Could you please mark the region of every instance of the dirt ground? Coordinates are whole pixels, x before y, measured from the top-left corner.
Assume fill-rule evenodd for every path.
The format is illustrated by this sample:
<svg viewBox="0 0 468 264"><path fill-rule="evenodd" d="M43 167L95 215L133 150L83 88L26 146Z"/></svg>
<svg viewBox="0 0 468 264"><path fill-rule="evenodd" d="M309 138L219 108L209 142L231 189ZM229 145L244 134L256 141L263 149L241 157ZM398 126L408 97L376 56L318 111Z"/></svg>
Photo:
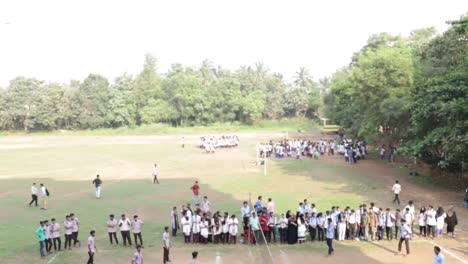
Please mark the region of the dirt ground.
<svg viewBox="0 0 468 264"><path fill-rule="evenodd" d="M468 263L468 209L463 209L463 194L443 188L433 188L429 189L414 182L410 177L380 161L372 160L364 160L348 169L354 173L362 175L381 188L381 194L371 198L378 204L384 206L392 206L390 189L396 178L400 181L403 190L401 197L403 201L413 200L418 208L422 205L430 205L447 207L453 205L458 216L457 237L452 239L447 237L431 240L417 237L412 241L413 253L408 257L395 256L396 242L357 243L348 241L341 243L336 242L337 250L333 256L327 258L325 245L315 246L309 250L305 245L299 248L272 246L271 256L266 248L239 246L226 250L219 247L211 246L203 248L199 247L194 247L201 252L199 263L296 263L308 260L317 260L323 263L353 263L357 261L361 263L431 263L433 257L431 249L435 244L442 246L448 263ZM52 148L68 146L123 145L154 144L160 142L173 142L177 144L182 136L135 136L83 137L35 137L8 137L0 138L0 151L5 151L17 149ZM237 149L219 150L216 158L237 160L242 159L243 164L255 158L254 150L250 153L240 153ZM287 136L283 133L238 133L242 144L243 140L258 141L278 140ZM0 179L15 178L25 178L55 171L58 175L72 169L68 168L54 169L49 170L43 170L20 173L0 174ZM173 248L173 263L187 263L190 259L190 253L195 248L188 246ZM106 169L106 175L112 179L124 179L135 178L131 173L126 174L118 173L112 165ZM344 162L341 156L324 157L319 161L326 164L340 164ZM187 176L177 172L177 166L175 162L166 174L168 178L183 178ZM293 134L286 135L290 138L304 138L316 140L324 136L317 134ZM154 248L145 249L145 255L149 258L161 258L161 250ZM118 160L119 164L118 171L122 173L122 168L132 171L136 169L124 160ZM184 136L188 146L197 144L200 135ZM129 260L118 262L114 260L108 262L99 259L99 253L96 258L98 263L129 263ZM200 151L200 159L206 159L202 150L195 149L191 151ZM2 192L0 198L6 197L12 193ZM251 169L250 165L245 165L247 170ZM79 193L73 193L69 195L79 195ZM110 254L103 251L102 255Z"/></svg>

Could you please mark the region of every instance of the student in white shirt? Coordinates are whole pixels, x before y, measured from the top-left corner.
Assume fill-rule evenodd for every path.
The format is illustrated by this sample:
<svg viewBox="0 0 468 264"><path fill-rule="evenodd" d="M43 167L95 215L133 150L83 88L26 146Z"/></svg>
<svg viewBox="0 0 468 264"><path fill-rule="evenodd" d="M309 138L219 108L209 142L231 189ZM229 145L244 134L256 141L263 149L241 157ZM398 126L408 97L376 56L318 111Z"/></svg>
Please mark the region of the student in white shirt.
<svg viewBox="0 0 468 264"><path fill-rule="evenodd" d="M191 219L189 216L185 215L181 220L182 227L182 231L184 234L184 242L186 243L190 243L191 229L191 224L192 226Z"/></svg>
<svg viewBox="0 0 468 264"><path fill-rule="evenodd" d="M116 244L117 245L118 245L118 241L116 233L117 229L117 220L115 219L113 214L111 214L110 216L109 214L109 219L107 222L107 227L109 239L111 244L113 244L113 239L115 240Z"/></svg>
<svg viewBox="0 0 468 264"><path fill-rule="evenodd" d="M131 264L143 264L143 256L142 249L141 245L137 245L136 247L137 251L134 253Z"/></svg>
<svg viewBox="0 0 468 264"><path fill-rule="evenodd" d="M201 217L198 213L200 212L197 212L193 215L192 220L192 243L199 243L200 241L201 222Z"/></svg>
<svg viewBox="0 0 468 264"><path fill-rule="evenodd" d="M164 230L163 237L163 264L166 264L167 262L171 262L169 258L169 250L171 246L170 239L169 231L169 227L165 227Z"/></svg>
<svg viewBox="0 0 468 264"><path fill-rule="evenodd" d="M385 224L386 238L391 241L393 238L393 233L392 231L395 220L396 220L394 214L391 213L390 208L387 208L386 211L384 218L385 218Z"/></svg>
<svg viewBox="0 0 468 264"><path fill-rule="evenodd" d="M88 254L89 258L87 262L87 264L93 264L94 262L94 256L97 251L97 247L96 246L94 236L95 238L95 232L93 229L91 232L90 230L90 235L88 238L88 244L87 242L88 250Z"/></svg>
<svg viewBox="0 0 468 264"><path fill-rule="evenodd" d="M81 245L81 244L78 238L79 230L79 219L73 214L75 213L71 213L70 215L70 219L72 223L72 234L73 244L75 247L77 243L80 247Z"/></svg>
<svg viewBox="0 0 468 264"><path fill-rule="evenodd" d="M144 223L142 220L138 219L138 215L134 215L134 218L132 223L134 239L136 245L140 245L143 246L142 236L141 232L141 228ZM138 237L140 241L140 244L138 244Z"/></svg>
<svg viewBox="0 0 468 264"><path fill-rule="evenodd" d="M286 214L282 214L280 219L279 222L279 227L280 235L279 233L280 239L280 243L287 243L287 236L288 220L285 215Z"/></svg>
<svg viewBox="0 0 468 264"><path fill-rule="evenodd" d="M118 225L120 228L120 230L124 246L126 246L128 241L130 247L132 244L130 237L130 227L132 223L131 222L128 218L126 218L125 214L122 214L121 217L120 221L119 219Z"/></svg>
<svg viewBox="0 0 468 264"><path fill-rule="evenodd" d="M412 231L406 222L405 218L401 219L401 223L400 232L401 236L398 245L398 254L401 254L401 251L402 243L405 242L406 252L408 256L410 253L410 248L409 241L412 235Z"/></svg>
<svg viewBox="0 0 468 264"><path fill-rule="evenodd" d="M238 226L239 223L238 220L235 215L232 215L229 221L229 228L230 240L230 244L236 244L237 240Z"/></svg>
<svg viewBox="0 0 468 264"><path fill-rule="evenodd" d="M354 240L356 236L356 227L358 224L357 220L359 219L359 224L360 222L360 216L357 215L355 210L353 209L350 214L349 217L348 221L349 235L349 239Z"/></svg>
<svg viewBox="0 0 468 264"><path fill-rule="evenodd" d="M340 219L338 225L338 239L339 241L343 241L345 240L346 230L346 221L345 217L344 217Z"/></svg>
<svg viewBox="0 0 468 264"><path fill-rule="evenodd" d="M317 218L315 214L316 213L311 213L311 217L308 219L309 231L310 236L311 240L311 241L315 241L316 236L317 232Z"/></svg>
<svg viewBox="0 0 468 264"><path fill-rule="evenodd" d="M64 230L65 236L64 249L67 249L71 250L71 244L73 229L73 224L71 220L69 215L67 215L65 220L64 222L64 226L65 232Z"/></svg>
<svg viewBox="0 0 468 264"><path fill-rule="evenodd" d="M405 210L403 211L406 211L406 208L409 208L409 212L410 212L412 216L412 220L411 222L407 222L407 223L411 228L413 231L413 227L415 216L415 208L414 203L413 201L409 201L408 203L409 204L405 206Z"/></svg>
<svg viewBox="0 0 468 264"><path fill-rule="evenodd" d="M152 182L154 185L155 183L159 184L158 178L159 174L159 169L157 164L154 164L154 166L152 170L153 179Z"/></svg>
<svg viewBox="0 0 468 264"><path fill-rule="evenodd" d="M433 238L435 237L435 230L437 222L436 219L436 211L434 210L432 205L429 205L429 209L426 213L427 232L428 236L432 236L430 237Z"/></svg>
<svg viewBox="0 0 468 264"><path fill-rule="evenodd" d="M275 211L275 204L272 200L272 198L268 198L267 210L268 214L276 212Z"/></svg>
<svg viewBox="0 0 468 264"><path fill-rule="evenodd" d="M53 243L55 252L56 251L60 251L61 249L61 245L60 228L60 224L57 222L56 222L55 218L52 218L51 221L51 228Z"/></svg>
<svg viewBox="0 0 468 264"><path fill-rule="evenodd" d="M418 220L420 235L425 237L427 236L426 221L426 210L424 206L420 209Z"/></svg>
<svg viewBox="0 0 468 264"><path fill-rule="evenodd" d="M443 234L443 230L445 223L445 219L447 216L445 212L442 207L439 207L436 213L436 236L439 236Z"/></svg>
<svg viewBox="0 0 468 264"><path fill-rule="evenodd" d="M401 185L400 185L398 180L396 180L394 186L393 184L392 190L394 194L394 198L393 202L396 202L399 206L400 204L400 202L399 195L401 191Z"/></svg>
<svg viewBox="0 0 468 264"><path fill-rule="evenodd" d="M44 184L41 183L40 185L41 195L43 200L43 204L41 208L42 210L46 210L47 208L47 202L49 195L49 193L47 189L44 185Z"/></svg>
<svg viewBox="0 0 468 264"><path fill-rule="evenodd" d="M31 187L31 195L32 199L29 204L30 207L34 202L36 207L38 206L38 190L36 186L36 183L34 182Z"/></svg>
<svg viewBox="0 0 468 264"><path fill-rule="evenodd" d="M332 245L334 237L336 226L332 221L330 218L327 220L328 228L327 226L326 236L326 240L328 248L328 255L329 255L333 254L334 250Z"/></svg>
<svg viewBox="0 0 468 264"><path fill-rule="evenodd" d="M48 220L46 220L42 222L44 222L45 240L45 245L46 253L49 254L51 253L52 243L52 237L51 224L50 226Z"/></svg>
<svg viewBox="0 0 468 264"><path fill-rule="evenodd" d="M206 195L205 197L204 195L203 199L201 209L203 213L206 213L210 212L210 203Z"/></svg>
<svg viewBox="0 0 468 264"><path fill-rule="evenodd" d="M273 242L276 243L276 236L277 220L273 212L269 212L271 213L268 213L269 218L268 219L269 232L268 233L268 238L267 238L269 242Z"/></svg>

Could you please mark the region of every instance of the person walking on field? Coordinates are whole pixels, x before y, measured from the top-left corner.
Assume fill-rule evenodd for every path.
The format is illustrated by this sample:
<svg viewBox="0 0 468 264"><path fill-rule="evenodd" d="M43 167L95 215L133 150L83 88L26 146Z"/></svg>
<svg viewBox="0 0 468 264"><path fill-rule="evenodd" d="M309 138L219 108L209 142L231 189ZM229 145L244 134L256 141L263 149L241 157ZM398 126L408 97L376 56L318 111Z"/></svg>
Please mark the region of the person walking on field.
<svg viewBox="0 0 468 264"><path fill-rule="evenodd" d="M394 198L393 202L395 203L396 202L399 206L400 204L400 202L399 195L401 191L401 185L400 185L398 180L396 180L394 186L393 184L392 190L394 194Z"/></svg>
<svg viewBox="0 0 468 264"><path fill-rule="evenodd" d="M30 203L29 204L30 207L34 202L36 207L38 206L38 190L36 186L36 183L33 183L31 187L31 195L32 199Z"/></svg>
<svg viewBox="0 0 468 264"><path fill-rule="evenodd" d="M142 247L141 245L137 245L136 247L137 251L134 254L132 259L131 264L143 264L143 258Z"/></svg>
<svg viewBox="0 0 468 264"><path fill-rule="evenodd" d="M40 185L41 186L40 191L41 189L41 194L43 202L43 206L41 208L42 210L46 210L47 208L47 201L49 196L49 192L42 182Z"/></svg>
<svg viewBox="0 0 468 264"><path fill-rule="evenodd" d="M443 254L442 255L440 247L436 246L434 248L435 257L434 260L434 264L445 264L445 258Z"/></svg>
<svg viewBox="0 0 468 264"><path fill-rule="evenodd" d="M155 183L159 184L158 178L159 174L159 168L157 164L154 164L154 166L152 170L153 179L152 183L153 181L153 185Z"/></svg>
<svg viewBox="0 0 468 264"><path fill-rule="evenodd" d="M164 229L163 238L163 263L165 264L169 262L171 262L169 258L169 250L171 246L170 239L169 231L169 227L166 226Z"/></svg>
<svg viewBox="0 0 468 264"><path fill-rule="evenodd" d="M402 243L405 242L406 254L409 255L410 253L410 248L409 241L412 235L412 231L411 229L406 222L406 220L405 219L401 219L401 223L400 232L401 236L398 245L398 255L402 255L401 251L402 247Z"/></svg>
<svg viewBox="0 0 468 264"><path fill-rule="evenodd" d="M88 259L87 264L93 264L94 262L94 256L97 251L97 248L95 242L95 231L93 230L90 231L90 235L88 238L88 244L87 242L88 248Z"/></svg>
<svg viewBox="0 0 468 264"><path fill-rule="evenodd" d="M329 256L333 254L334 252L333 246L332 244L333 242L336 225L333 223L331 218L328 218L328 225L326 233L326 241L328 248L328 254Z"/></svg>
<svg viewBox="0 0 468 264"><path fill-rule="evenodd" d="M101 190L102 180L100 179L100 175L98 174L94 180L91 182L95 185L96 191L96 199L100 199L101 194Z"/></svg>
<svg viewBox="0 0 468 264"><path fill-rule="evenodd" d="M198 181L195 181L194 185L191 188L191 189L193 192L193 193L195 200L195 204L199 204L200 202L200 188L198 184Z"/></svg>

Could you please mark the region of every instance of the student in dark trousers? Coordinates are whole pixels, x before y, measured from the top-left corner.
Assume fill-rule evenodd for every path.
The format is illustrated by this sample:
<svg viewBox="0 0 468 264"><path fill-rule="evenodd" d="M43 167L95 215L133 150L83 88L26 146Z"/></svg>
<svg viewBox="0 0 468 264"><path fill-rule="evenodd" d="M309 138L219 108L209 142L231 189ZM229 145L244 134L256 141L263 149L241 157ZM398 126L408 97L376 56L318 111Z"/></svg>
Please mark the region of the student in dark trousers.
<svg viewBox="0 0 468 264"><path fill-rule="evenodd" d="M169 250L171 246L170 239L169 231L169 227L166 226L164 229L163 238L163 263L165 264L169 262L171 262L169 258Z"/></svg>
<svg viewBox="0 0 468 264"><path fill-rule="evenodd" d="M32 199L29 204L30 207L34 202L36 207L38 206L38 190L36 186L36 183L33 183L31 187L31 195Z"/></svg>
<svg viewBox="0 0 468 264"><path fill-rule="evenodd" d="M328 248L328 254L329 256L333 254L334 252L333 245L333 241L335 233L336 225L333 223L331 218L330 218L326 221L328 221L328 225L326 233L326 241Z"/></svg>
<svg viewBox="0 0 468 264"><path fill-rule="evenodd" d="M93 229L91 232L90 230L90 235L88 238L88 244L87 242L88 250L88 259L87 264L94 264L94 256L97 251L97 248L95 242L95 232Z"/></svg>
<svg viewBox="0 0 468 264"><path fill-rule="evenodd" d="M405 219L401 219L401 225L400 232L401 236L398 245L398 254L401 255L402 243L405 242L405 246L407 255L411 254L410 253L410 248L409 241L411 237L412 233L412 232L411 228L407 224Z"/></svg>
<svg viewBox="0 0 468 264"><path fill-rule="evenodd" d="M130 237L130 228L131 224L132 224L128 218L126 218L125 214L122 214L118 224L120 228L121 233L124 246L126 246L128 242L131 247L132 245L132 243Z"/></svg>
<svg viewBox="0 0 468 264"><path fill-rule="evenodd" d="M60 224L56 222L55 218L52 218L51 221L51 229L53 242L54 250L56 251L60 251L61 249L61 245L60 228Z"/></svg>

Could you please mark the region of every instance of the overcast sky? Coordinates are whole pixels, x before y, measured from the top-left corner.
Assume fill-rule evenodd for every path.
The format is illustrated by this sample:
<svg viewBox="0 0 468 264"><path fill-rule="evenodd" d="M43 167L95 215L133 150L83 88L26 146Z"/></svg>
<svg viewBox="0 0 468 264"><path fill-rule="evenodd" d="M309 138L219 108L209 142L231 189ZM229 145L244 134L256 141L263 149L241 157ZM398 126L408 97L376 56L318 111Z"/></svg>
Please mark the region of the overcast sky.
<svg viewBox="0 0 468 264"><path fill-rule="evenodd" d="M273 71L282 73L286 78L291 78L299 67L307 67L316 79L331 74L337 69L349 63L352 53L360 49L371 34L381 32L406 35L412 30L423 27L435 26L439 32L446 29L445 21L458 18L468 10L468 0L394 0L390 1L368 0L325 0L321 1L305 0L264 1L254 0L181 0L149 1L130 0L126 1L70 0L0 0L0 85L5 87L12 78L21 75L51 81L68 83L70 79L83 79L90 73L99 73L111 79L125 72L135 74L141 70L145 53L152 53L158 60L158 71L164 73L174 62L197 67L206 58L216 64L233 70L243 65L252 65L256 62L263 62Z"/></svg>

